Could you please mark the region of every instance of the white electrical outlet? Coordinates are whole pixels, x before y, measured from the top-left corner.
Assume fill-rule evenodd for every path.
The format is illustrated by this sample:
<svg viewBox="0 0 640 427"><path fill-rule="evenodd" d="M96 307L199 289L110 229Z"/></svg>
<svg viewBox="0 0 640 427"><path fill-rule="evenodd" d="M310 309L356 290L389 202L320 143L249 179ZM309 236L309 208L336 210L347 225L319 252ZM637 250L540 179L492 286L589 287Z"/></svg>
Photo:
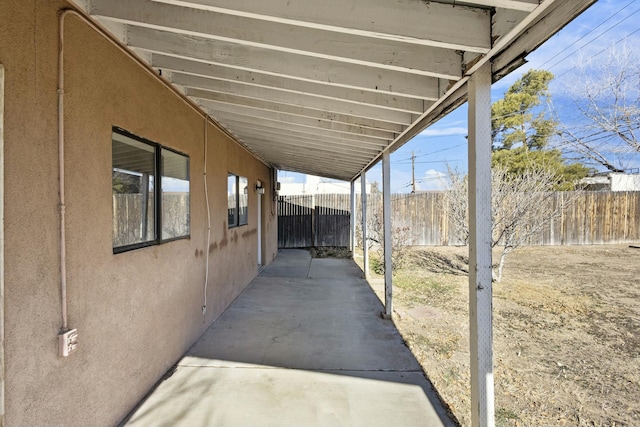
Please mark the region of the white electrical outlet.
<svg viewBox="0 0 640 427"><path fill-rule="evenodd" d="M78 349L78 333L77 329L72 329L58 335L59 341L59 355L63 357L67 357Z"/></svg>

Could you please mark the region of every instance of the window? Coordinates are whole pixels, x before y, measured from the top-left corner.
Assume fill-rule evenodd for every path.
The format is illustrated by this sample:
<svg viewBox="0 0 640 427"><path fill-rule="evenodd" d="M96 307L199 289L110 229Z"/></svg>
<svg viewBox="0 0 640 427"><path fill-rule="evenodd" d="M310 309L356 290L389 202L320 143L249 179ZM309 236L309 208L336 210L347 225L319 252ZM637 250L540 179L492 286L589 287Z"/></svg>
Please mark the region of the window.
<svg viewBox="0 0 640 427"><path fill-rule="evenodd" d="M246 225L248 222L248 179L244 177L238 177L239 186L238 184L239 191L238 200L238 225Z"/></svg>
<svg viewBox="0 0 640 427"><path fill-rule="evenodd" d="M190 236L190 221L189 210L190 200L189 157L128 133L115 127L112 134L112 185L113 207L113 252L117 253Z"/></svg>
<svg viewBox="0 0 640 427"><path fill-rule="evenodd" d="M188 157L169 150L165 148L161 148L161 158L162 172L161 176L162 206L162 237L164 240L177 238L189 235L189 183L189 161Z"/></svg>
<svg viewBox="0 0 640 427"><path fill-rule="evenodd" d="M228 176L228 224L229 228L248 224L248 178L229 173Z"/></svg>

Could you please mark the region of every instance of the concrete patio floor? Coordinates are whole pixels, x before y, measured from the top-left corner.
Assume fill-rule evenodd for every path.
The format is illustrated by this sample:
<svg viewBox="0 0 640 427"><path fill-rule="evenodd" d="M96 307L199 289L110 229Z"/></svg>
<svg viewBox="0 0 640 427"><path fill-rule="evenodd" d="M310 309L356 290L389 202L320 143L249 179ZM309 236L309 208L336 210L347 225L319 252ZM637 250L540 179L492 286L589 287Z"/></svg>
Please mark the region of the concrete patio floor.
<svg viewBox="0 0 640 427"><path fill-rule="evenodd" d="M281 250L276 260L259 275L181 359L174 373L159 384L128 419L126 426L454 426L421 369L391 321L379 318L383 307L353 261L341 259L311 259L309 252L302 250Z"/></svg>

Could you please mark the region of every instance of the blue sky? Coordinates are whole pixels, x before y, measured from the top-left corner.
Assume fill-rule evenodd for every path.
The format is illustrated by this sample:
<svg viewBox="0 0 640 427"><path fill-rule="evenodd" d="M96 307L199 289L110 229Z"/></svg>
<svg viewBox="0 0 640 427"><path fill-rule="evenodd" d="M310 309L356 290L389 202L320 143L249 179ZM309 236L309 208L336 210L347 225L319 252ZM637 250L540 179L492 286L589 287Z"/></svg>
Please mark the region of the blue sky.
<svg viewBox="0 0 640 427"><path fill-rule="evenodd" d="M640 0L599 0L589 9L527 57L528 63L524 65L492 86L492 101L500 99L508 88L524 73L530 69L548 69L556 76L550 87L555 106L563 105L563 92L572 78L576 78L576 65L582 60L605 54L610 46L626 42L628 46L636 46L640 50ZM441 177L446 170L446 164L465 172L467 168L467 105L465 104L423 132L391 155L391 184L392 192L411 192L411 154L415 153L415 174L418 190L432 190L441 189L443 185ZM304 182L304 175L282 171L279 174L279 180L285 182ZM381 166L378 164L367 173L367 180L381 182Z"/></svg>

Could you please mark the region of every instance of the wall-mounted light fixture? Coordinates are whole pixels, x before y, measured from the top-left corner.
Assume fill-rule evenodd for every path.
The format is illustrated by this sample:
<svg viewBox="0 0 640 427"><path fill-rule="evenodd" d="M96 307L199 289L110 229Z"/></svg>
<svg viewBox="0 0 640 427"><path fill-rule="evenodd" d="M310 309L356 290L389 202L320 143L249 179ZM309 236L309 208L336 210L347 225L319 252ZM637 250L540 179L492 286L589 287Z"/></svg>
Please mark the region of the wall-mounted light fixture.
<svg viewBox="0 0 640 427"><path fill-rule="evenodd" d="M256 190L258 194L265 194L265 187L264 189L263 184L259 179L256 184Z"/></svg>

